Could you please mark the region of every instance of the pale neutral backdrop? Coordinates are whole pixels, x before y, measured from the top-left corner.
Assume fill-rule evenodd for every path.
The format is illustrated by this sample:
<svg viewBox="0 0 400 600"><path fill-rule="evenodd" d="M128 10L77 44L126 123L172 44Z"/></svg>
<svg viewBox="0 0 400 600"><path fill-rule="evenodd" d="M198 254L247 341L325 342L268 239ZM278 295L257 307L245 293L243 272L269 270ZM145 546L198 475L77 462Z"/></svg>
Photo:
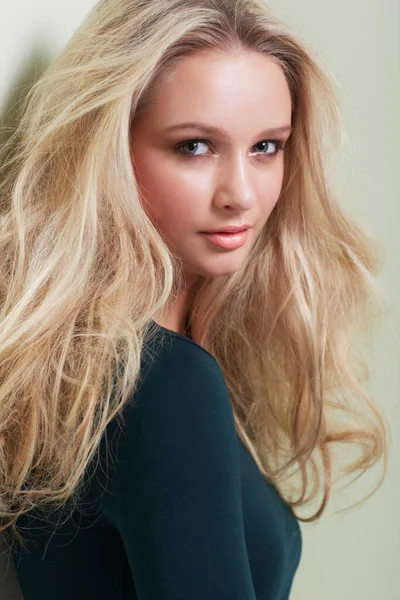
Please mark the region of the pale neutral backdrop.
<svg viewBox="0 0 400 600"><path fill-rule="evenodd" d="M269 7L307 41L320 56L338 84L349 144L343 156L343 204L369 231L378 237L386 246L386 267L380 281L389 307L382 327L376 334L374 352L371 358L372 372L371 391L390 421L392 433L390 470L385 484L369 501L347 513L337 515L335 511L358 499L360 491L368 489L368 481L374 481L373 474L353 490L335 498L324 517L316 523L303 525L303 556L294 582L291 600L400 600L400 413L399 404L400 382L400 192L399 177L400 35L400 0L338 0L331 2L312 0L270 0ZM58 53L95 2L91 0L14 0L1 6L0 67L0 112L3 128L11 126L14 107L22 90L38 75L50 59ZM0 545L0 599L21 600L14 572L5 553L5 547Z"/></svg>

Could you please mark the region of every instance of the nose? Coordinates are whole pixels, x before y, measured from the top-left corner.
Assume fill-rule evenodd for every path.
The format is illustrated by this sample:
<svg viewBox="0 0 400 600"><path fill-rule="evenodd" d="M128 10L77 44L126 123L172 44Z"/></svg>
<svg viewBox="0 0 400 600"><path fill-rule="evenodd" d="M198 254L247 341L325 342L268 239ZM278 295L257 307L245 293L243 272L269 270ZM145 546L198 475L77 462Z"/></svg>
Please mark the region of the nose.
<svg viewBox="0 0 400 600"><path fill-rule="evenodd" d="M236 155L227 159L225 163L220 165L217 175L216 187L214 195L214 204L219 208L230 208L239 211L244 211L249 210L254 206L256 198L256 194L254 182L252 182L251 171L252 167L248 163L246 158L238 153Z"/></svg>

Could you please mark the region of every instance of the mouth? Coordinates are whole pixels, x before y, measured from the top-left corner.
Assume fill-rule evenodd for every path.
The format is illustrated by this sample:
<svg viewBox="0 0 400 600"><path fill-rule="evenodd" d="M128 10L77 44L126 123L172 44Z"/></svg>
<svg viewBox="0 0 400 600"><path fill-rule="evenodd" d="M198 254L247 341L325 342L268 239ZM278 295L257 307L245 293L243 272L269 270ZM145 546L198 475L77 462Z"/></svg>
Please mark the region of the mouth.
<svg viewBox="0 0 400 600"><path fill-rule="evenodd" d="M213 244L220 247L228 249L233 249L238 248L242 246L246 243L248 236L249 228L245 228L238 231L232 232L223 231L213 232L199 232L204 236Z"/></svg>
<svg viewBox="0 0 400 600"><path fill-rule="evenodd" d="M243 224L245 225L235 226L227 226L223 228L212 230L208 230L200 233L215 234L227 234L238 233L246 230L250 228L251 226L247 224Z"/></svg>

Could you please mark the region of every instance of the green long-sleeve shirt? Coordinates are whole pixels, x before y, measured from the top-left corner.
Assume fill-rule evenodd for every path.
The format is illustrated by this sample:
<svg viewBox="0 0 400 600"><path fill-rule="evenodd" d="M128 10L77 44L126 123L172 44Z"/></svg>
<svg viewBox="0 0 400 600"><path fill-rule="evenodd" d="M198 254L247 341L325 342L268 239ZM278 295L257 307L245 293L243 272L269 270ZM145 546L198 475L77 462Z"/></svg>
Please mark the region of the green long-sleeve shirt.
<svg viewBox="0 0 400 600"><path fill-rule="evenodd" d="M280 498L273 486L266 482L236 431L226 382L215 358L191 339L155 324L155 336L146 341L139 387L123 410L123 421L111 420L101 444L100 461L92 462L87 471L87 486L81 506L63 524L61 512L50 515L50 524L46 524L43 512L20 516L17 523L28 537L27 549L13 551L14 564L25 600L288 600L294 576L299 563L302 547L301 530L289 507ZM105 441L111 450L106 458Z"/></svg>

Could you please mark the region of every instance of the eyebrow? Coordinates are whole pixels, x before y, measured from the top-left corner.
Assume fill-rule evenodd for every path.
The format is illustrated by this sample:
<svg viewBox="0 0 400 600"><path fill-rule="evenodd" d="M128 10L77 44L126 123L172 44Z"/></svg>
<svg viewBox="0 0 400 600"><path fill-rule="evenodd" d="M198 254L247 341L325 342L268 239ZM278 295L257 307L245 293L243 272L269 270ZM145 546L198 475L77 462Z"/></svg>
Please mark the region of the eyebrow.
<svg viewBox="0 0 400 600"><path fill-rule="evenodd" d="M219 135L227 139L231 139L229 133L226 129L198 122L186 122L173 125L165 129L166 133L167 132L178 130L189 129L195 129L202 130L206 133L212 135ZM292 132L292 128L291 125L285 125L283 126L270 128L260 132L260 136L278 135L282 133Z"/></svg>

